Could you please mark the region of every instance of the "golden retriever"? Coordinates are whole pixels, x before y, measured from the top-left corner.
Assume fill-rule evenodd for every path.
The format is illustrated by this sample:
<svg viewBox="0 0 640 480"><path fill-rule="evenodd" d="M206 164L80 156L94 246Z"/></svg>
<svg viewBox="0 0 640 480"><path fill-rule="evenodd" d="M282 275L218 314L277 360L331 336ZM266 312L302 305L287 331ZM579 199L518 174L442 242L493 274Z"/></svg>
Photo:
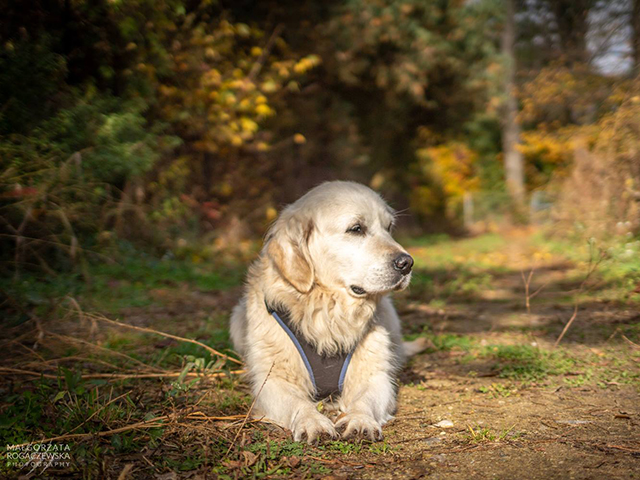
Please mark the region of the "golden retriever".
<svg viewBox="0 0 640 480"><path fill-rule="evenodd" d="M410 281L413 260L391 235L395 214L378 194L365 186L354 182L334 181L318 186L284 209L269 231L258 259L249 268L244 296L233 312L230 323L231 336L235 349L244 359L255 401L253 413L292 431L294 440L316 441L320 436L337 438L341 429L343 438L361 434L373 440L382 438L382 426L393 417L396 401L395 375L406 357L421 350L422 342L402 343L399 319L388 296L390 292L406 288ZM317 404L321 399L324 412L338 416L335 423L320 411Z"/></svg>

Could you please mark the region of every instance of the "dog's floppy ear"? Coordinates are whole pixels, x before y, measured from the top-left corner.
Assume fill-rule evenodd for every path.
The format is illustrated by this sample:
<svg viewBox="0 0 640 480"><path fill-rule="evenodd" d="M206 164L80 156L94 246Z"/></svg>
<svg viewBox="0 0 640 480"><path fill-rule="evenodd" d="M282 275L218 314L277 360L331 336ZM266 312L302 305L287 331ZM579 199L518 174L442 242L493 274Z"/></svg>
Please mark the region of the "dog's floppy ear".
<svg viewBox="0 0 640 480"><path fill-rule="evenodd" d="M267 254L283 278L288 282L298 291L302 293L307 293L312 289L314 282L314 271L308 248L308 242L314 228L312 221L305 222L293 215L281 217L274 225L267 237Z"/></svg>

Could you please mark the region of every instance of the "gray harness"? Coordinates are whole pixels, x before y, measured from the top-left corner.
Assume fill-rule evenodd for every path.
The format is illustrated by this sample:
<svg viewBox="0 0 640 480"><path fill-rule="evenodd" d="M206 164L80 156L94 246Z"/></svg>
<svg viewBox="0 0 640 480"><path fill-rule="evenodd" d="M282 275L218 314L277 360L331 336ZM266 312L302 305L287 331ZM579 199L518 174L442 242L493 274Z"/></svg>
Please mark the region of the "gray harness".
<svg viewBox="0 0 640 480"><path fill-rule="evenodd" d="M298 351L309 374L315 390L314 400L319 401L332 395L341 393L345 377L352 355L353 351L347 353L341 352L335 355L320 355L313 345L309 343L291 323L290 312L286 309L270 307L265 301L267 310L274 318L287 334Z"/></svg>

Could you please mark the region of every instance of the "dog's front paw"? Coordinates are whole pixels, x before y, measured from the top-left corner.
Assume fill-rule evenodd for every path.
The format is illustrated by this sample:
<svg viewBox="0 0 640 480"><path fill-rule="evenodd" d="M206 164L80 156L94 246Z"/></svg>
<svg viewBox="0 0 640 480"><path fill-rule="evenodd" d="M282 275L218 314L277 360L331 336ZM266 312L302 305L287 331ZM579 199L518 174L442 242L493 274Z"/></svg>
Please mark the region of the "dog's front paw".
<svg viewBox="0 0 640 480"><path fill-rule="evenodd" d="M344 429L341 434L341 438L348 438L352 436L360 435L374 441L383 439L382 429L380 424L375 419L368 415L359 413L346 413L343 417L338 420L335 425L336 430Z"/></svg>
<svg viewBox="0 0 640 480"><path fill-rule="evenodd" d="M305 413L301 413L295 421L291 428L293 435L295 441L301 441L306 439L307 443L312 444L322 437L329 437L336 440L339 437L333 423L328 418L314 410L311 410Z"/></svg>

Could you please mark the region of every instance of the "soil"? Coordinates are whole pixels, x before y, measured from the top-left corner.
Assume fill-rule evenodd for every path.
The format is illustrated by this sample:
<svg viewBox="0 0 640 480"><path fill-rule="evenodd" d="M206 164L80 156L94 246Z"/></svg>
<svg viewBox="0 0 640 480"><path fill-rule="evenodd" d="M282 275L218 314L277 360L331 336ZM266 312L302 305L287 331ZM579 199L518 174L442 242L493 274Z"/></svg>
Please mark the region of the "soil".
<svg viewBox="0 0 640 480"><path fill-rule="evenodd" d="M440 349L418 355L411 360L400 376L398 410L394 420L385 425L385 448L365 445L358 454L310 449L308 458L323 463L332 473L318 478L389 479L431 478L438 479L548 479L553 478L598 479L640 478L640 347L621 336L620 327L638 325L640 318L638 305L599 299L596 291L604 286L596 281L591 286L596 293L581 300L576 320L562 341L562 354L581 360L580 369L532 381L501 378L497 372L495 359L471 355L462 348ZM452 334L466 337L475 345L528 345L546 352L554 352L554 343L574 311L574 299L582 281L575 278L575 265L560 256L537 261L527 238L517 234L508 238L508 245L502 253L502 268L492 271L490 283L471 292L449 294L436 306L425 302L422 290L410 290L396 297L396 304L407 334L429 331L436 335ZM526 310L524 282L532 268L530 292L540 291L530 302L530 313ZM623 381L612 372L610 377L596 375L614 366L626 372L633 381ZM224 293L224 305L230 309L239 290ZM417 275L438 277L438 273L424 269L415 271ZM273 433L274 438L288 438L281 433ZM220 295L212 302L220 308ZM417 257L422 252L409 250Z"/></svg>
<svg viewBox="0 0 640 480"><path fill-rule="evenodd" d="M419 355L412 360L401 376L398 415L384 429L386 441L392 449L392 454L355 459L363 466L342 466L333 472L337 477L377 479L390 478L494 479L520 478L533 479L568 478L583 479L640 478L640 390L637 379L640 347L616 336L617 326L636 324L640 321L638 306L592 301L580 306L575 322L563 340L563 351L575 358L592 359L594 370L605 369L619 358L628 359L636 381L629 384L614 381L588 382L574 387L569 382L585 372L571 372L536 382L510 382L495 375L494 362L476 358L464 362L465 352L455 349ZM481 345L527 344L549 351L573 311L573 304L556 302L578 285L568 279L571 263L554 261L537 266L530 288L531 293L543 286L540 294L531 300L532 313L526 314L522 269L527 277L532 266L526 244L514 240L506 251L509 272L493 276L491 287L462 300L452 297L441 309L422 304L410 293L402 300L410 303L399 307L407 332L420 331L427 324L434 332L466 335ZM449 429L434 426L443 420L451 422ZM494 438L483 438L482 431L488 431ZM508 392L498 388L506 384Z"/></svg>
<svg viewBox="0 0 640 480"><path fill-rule="evenodd" d="M476 288L450 292L442 296L414 288L396 296L396 304L408 335L426 332L432 341L447 337L456 340L447 348L434 344L430 350L411 359L399 378L398 409L395 419L384 427L385 443L361 443L358 449L343 452L330 448L306 447L298 458L275 458L274 465L290 465L289 478L312 475L318 478L389 479L431 478L438 479L545 479L566 478L585 479L640 478L640 345L640 307L630 302L607 300L597 294L604 286L596 280L590 284L592 294L582 296L575 321L562 341L559 351L553 345L574 311L574 300L582 282L575 276L574 265L561 256L534 262L532 248L526 239L514 235L502 252L502 268L475 271L471 275L490 279ZM123 478L122 473L133 466L132 478L211 478L211 463L191 471L170 472L162 460L185 457L190 442L206 443L206 448L217 448L216 435L242 447L256 431L266 432L267 438L282 442L289 438L287 432L269 430L256 424L241 425L238 421L208 424L168 433L156 449L126 456L110 455L101 459L106 477ZM134 308L122 312L122 321L184 336L205 331L214 318L222 326L241 292L239 287L223 292L155 291L162 306ZM480 352L504 345L523 346L550 355L554 352L577 360L575 369L533 378L505 378L495 357ZM432 271L422 263L414 274L446 283L461 265ZM232 407L211 406L210 415L245 415L248 403L238 402ZM248 470L237 460L226 460L228 478L242 478ZM529 292L541 291L530 300L530 313L525 306L524 281L534 268ZM209 388L217 399L225 400L226 389L202 385L196 395ZM152 352L175 341L155 341L145 346ZM324 466L321 472L301 468L299 462ZM261 476L271 476L272 465L267 465ZM148 383L147 394L152 395L155 384ZM166 397L158 388L158 402ZM417 257L422 254L417 248L410 252ZM243 458L255 459L255 455L247 453Z"/></svg>

